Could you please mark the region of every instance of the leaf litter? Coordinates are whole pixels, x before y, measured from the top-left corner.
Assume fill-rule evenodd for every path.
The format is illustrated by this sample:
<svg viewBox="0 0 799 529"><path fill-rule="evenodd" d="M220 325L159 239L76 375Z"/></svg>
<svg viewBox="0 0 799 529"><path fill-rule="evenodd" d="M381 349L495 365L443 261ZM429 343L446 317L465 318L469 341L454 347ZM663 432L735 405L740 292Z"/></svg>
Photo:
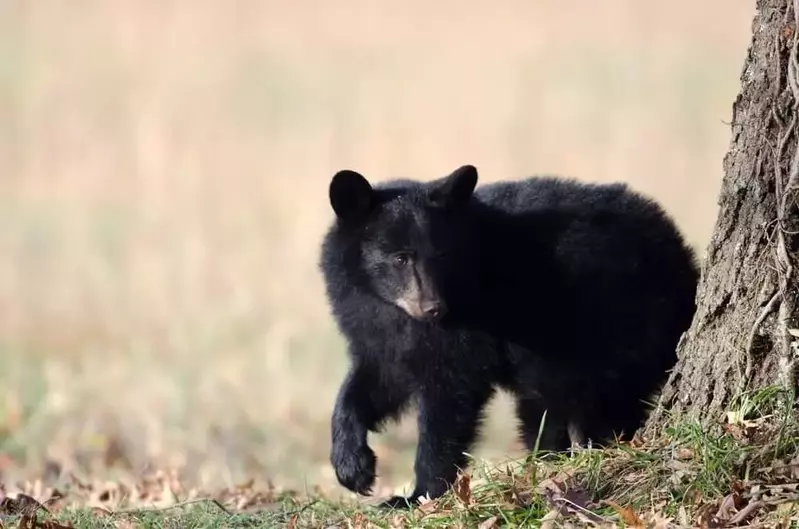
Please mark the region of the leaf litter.
<svg viewBox="0 0 799 529"><path fill-rule="evenodd" d="M270 484L264 489L257 489L252 481L241 485L221 489L207 495L196 489L185 488L175 472L156 471L147 473L137 480L122 479L115 481L92 480L87 482L71 474L62 490L51 486L45 486L41 480L27 481L10 487L0 482L0 529L11 517L18 518L18 527L26 529L63 529L71 527L68 522L58 522L48 519L66 510L85 509L97 517L109 517L182 508L198 504L204 504L212 506L225 515L258 511L273 510L280 507L284 498L295 494L278 491ZM115 521L115 528L126 529L134 527L129 520L121 518Z"/></svg>
<svg viewBox="0 0 799 529"><path fill-rule="evenodd" d="M765 422L729 417L724 432L738 444L759 450L757 457L749 457L746 479L735 479L715 490L692 487L705 465L704 445L661 439L644 441L640 436L618 447L601 450L578 449L573 463L553 462L544 458L521 464L516 471L495 472L483 479L476 479L466 472L459 473L450 494L434 500L422 497L413 512L381 518L393 528L414 527L436 519L448 526L493 529L506 525L506 514L532 512L543 527L642 527L662 529L676 527L727 528L758 524L768 512L780 518L772 527L790 527L799 517L799 454L777 459L759 456L774 447L759 447L762 440L776 437ZM271 483L257 488L252 481L211 492L186 487L175 471L151 471L135 479L128 473L116 481L84 480L70 474L54 488L37 479L12 486L0 482L0 529L13 517L24 529L67 529L71 523L51 520L65 509L87 509L95 516L105 518L117 529L133 529L130 514L178 509L201 503L223 515L277 511L283 518L283 526L293 529L304 527L310 514L315 526L351 527L357 529L376 527L373 516L362 512L338 513L338 523L320 519L315 511L302 512L315 502L325 502L322 492L312 502L299 501L295 492L277 490ZM684 500L675 506L663 493L668 490L684 490ZM302 509L285 512L287 499ZM596 461L591 480L587 470Z"/></svg>

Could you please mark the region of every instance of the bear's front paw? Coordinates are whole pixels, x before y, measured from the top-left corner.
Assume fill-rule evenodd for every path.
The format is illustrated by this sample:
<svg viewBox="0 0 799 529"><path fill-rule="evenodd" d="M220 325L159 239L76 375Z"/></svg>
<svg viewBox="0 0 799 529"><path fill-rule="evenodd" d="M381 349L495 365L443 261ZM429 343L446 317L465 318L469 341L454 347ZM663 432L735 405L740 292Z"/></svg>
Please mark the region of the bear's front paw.
<svg viewBox="0 0 799 529"><path fill-rule="evenodd" d="M395 509L406 509L413 508L418 506L418 501L412 496L408 497L400 496L394 496L378 504L378 507L384 508Z"/></svg>
<svg viewBox="0 0 799 529"><path fill-rule="evenodd" d="M336 448L333 452L332 462L338 480L343 486L352 491L365 496L371 495L371 488L375 480L376 456L370 447L365 444L353 450L348 447Z"/></svg>

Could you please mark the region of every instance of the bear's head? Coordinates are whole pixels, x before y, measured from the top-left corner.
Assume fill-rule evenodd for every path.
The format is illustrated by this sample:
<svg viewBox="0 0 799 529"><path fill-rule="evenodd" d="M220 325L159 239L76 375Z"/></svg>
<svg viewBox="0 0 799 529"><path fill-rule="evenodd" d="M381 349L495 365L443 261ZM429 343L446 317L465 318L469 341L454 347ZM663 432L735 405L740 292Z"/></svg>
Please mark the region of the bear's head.
<svg viewBox="0 0 799 529"><path fill-rule="evenodd" d="M384 301L396 305L415 320L430 322L439 321L448 311L447 290L461 265L458 261L468 237L467 213L478 178L476 167L464 165L445 177L426 183L404 180L398 180L374 186L360 173L344 169L334 175L329 186L329 200L337 219L337 229L350 235L347 239L357 246L357 268L371 292Z"/></svg>

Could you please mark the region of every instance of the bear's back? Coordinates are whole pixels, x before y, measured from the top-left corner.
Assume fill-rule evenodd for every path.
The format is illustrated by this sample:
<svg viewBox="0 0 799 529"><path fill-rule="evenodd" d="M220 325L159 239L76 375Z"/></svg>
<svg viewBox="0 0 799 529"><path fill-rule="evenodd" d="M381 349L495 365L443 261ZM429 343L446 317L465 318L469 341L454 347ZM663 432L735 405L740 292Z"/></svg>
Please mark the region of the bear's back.
<svg viewBox="0 0 799 529"><path fill-rule="evenodd" d="M487 307L486 317L493 319L522 343L545 339L544 348L563 346L577 350L585 345L583 335L590 335L621 346L643 339L637 332L664 334L674 339L689 322L694 309L694 295L698 275L693 254L672 221L657 203L631 190L624 184L589 184L557 177L535 177L523 180L492 183L477 187L475 211L483 218L478 244L487 275L482 282L487 293L481 304ZM574 316L579 317L583 332L573 333ZM541 329L547 329L550 339L542 338Z"/></svg>

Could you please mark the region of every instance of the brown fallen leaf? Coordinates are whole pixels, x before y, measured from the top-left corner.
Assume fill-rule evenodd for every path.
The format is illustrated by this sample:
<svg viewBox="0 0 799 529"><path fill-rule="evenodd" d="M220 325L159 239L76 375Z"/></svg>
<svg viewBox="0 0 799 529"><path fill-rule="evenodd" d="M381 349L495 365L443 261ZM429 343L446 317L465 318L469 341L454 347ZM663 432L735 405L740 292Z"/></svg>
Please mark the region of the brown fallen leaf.
<svg viewBox="0 0 799 529"><path fill-rule="evenodd" d="M107 517L112 515L111 511L103 507L97 506L92 506L91 509L92 514L97 517Z"/></svg>
<svg viewBox="0 0 799 529"><path fill-rule="evenodd" d="M359 512L354 515L352 520L348 522L348 526L353 529L365 529L369 526L368 522L362 513Z"/></svg>
<svg viewBox="0 0 799 529"><path fill-rule="evenodd" d="M629 446L632 448L640 448L644 446L645 444L644 440L643 440L638 432L636 432L633 436L629 442Z"/></svg>
<svg viewBox="0 0 799 529"><path fill-rule="evenodd" d="M296 525L298 518L298 514L294 514L289 521L287 525L287 529L294 529Z"/></svg>
<svg viewBox="0 0 799 529"><path fill-rule="evenodd" d="M655 513L650 517L653 518L649 521L654 525L650 525L651 529L668 529L671 525L673 518L671 517L664 517Z"/></svg>
<svg viewBox="0 0 799 529"><path fill-rule="evenodd" d="M728 522L734 516L737 511L735 504L735 494L729 494L723 498L719 507L714 516L715 521L722 522Z"/></svg>
<svg viewBox="0 0 799 529"><path fill-rule="evenodd" d="M622 519L626 525L636 527L641 527L645 526L644 521L633 512L631 508L622 506L610 500L605 500L605 503L613 508Z"/></svg>
<svg viewBox="0 0 799 529"><path fill-rule="evenodd" d="M466 473L462 473L458 478L454 486L454 491L456 495L464 505L468 507L472 502L472 497L470 483L470 476Z"/></svg>
<svg viewBox="0 0 799 529"><path fill-rule="evenodd" d="M418 497L419 509L426 514L430 514L435 512L438 508L438 504L437 500L432 500L425 496Z"/></svg>
<svg viewBox="0 0 799 529"><path fill-rule="evenodd" d="M605 521L602 517L590 511L587 507L589 496L583 488L576 483L569 485L568 481L575 481L569 476L565 476L561 482L557 478L549 478L540 482L537 487L537 492L546 500L547 504L562 516L572 516L579 519L588 526L594 526Z"/></svg>
<svg viewBox="0 0 799 529"><path fill-rule="evenodd" d="M11 515L19 515L32 514L41 509L50 512L47 508L31 496L21 493L19 493L16 498L5 497L0 503L0 513Z"/></svg>
<svg viewBox="0 0 799 529"><path fill-rule="evenodd" d="M586 510L587 510L591 499L589 494L583 487L571 487L566 492L563 497L564 500L568 502L573 506Z"/></svg>
<svg viewBox="0 0 799 529"><path fill-rule="evenodd" d="M746 521L753 516L759 510L764 506L763 502L752 502L739 510L729 521L729 525L738 525Z"/></svg>
<svg viewBox="0 0 799 529"><path fill-rule="evenodd" d="M479 524L478 529L494 529L498 528L498 516L493 516L485 520Z"/></svg>
<svg viewBox="0 0 799 529"><path fill-rule="evenodd" d="M401 529L406 527L406 523L404 517L401 515L394 515L389 522L389 526L393 529Z"/></svg>
<svg viewBox="0 0 799 529"><path fill-rule="evenodd" d="M696 511L694 517L695 525L704 528L713 527L717 526L714 520L713 512L716 508L714 503L710 503L700 506Z"/></svg>

